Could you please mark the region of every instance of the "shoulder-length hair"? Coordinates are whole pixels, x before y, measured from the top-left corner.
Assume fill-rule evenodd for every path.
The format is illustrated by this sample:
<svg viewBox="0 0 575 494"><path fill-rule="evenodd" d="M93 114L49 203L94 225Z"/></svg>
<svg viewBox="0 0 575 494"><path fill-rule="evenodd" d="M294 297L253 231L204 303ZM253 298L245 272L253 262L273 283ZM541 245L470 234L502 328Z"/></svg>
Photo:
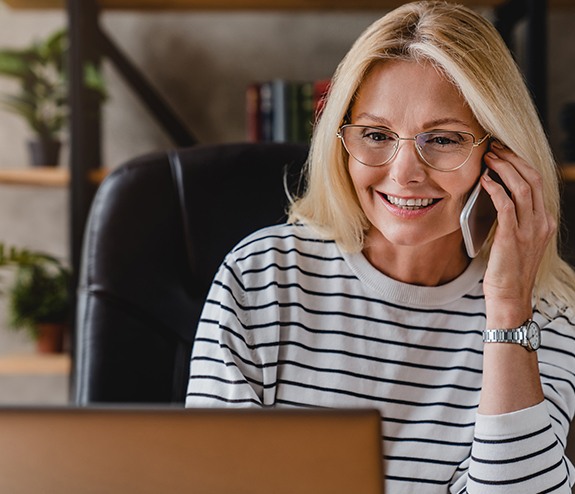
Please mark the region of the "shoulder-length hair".
<svg viewBox="0 0 575 494"><path fill-rule="evenodd" d="M438 68L458 89L482 127L537 169L542 176L545 205L559 223L560 203L557 170L545 133L520 71L496 29L488 20L468 8L443 1L421 1L403 5L374 22L356 41L336 70L321 116L316 124L306 171L305 192L290 205L290 220L304 222L324 235L335 240L345 251L358 251L362 249L368 222L359 204L347 167L348 156L337 136L338 129L345 122L360 86L373 66L388 60L403 60L429 63ZM549 244L539 271L536 292L537 298L554 295L567 302L575 301L575 276L572 270L558 255L558 235ZM483 250L488 255L492 242L491 237Z"/></svg>

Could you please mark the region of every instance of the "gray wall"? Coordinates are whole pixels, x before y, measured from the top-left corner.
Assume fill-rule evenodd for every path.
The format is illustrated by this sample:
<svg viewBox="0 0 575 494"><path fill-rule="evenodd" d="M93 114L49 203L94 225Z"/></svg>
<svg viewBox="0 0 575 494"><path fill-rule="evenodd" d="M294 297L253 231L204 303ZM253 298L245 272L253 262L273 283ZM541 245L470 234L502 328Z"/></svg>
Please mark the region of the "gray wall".
<svg viewBox="0 0 575 494"><path fill-rule="evenodd" d="M311 13L236 12L232 13L154 13L106 12L103 17L103 26L138 66L143 67L156 86L173 105L201 142L210 143L245 140L244 90L250 82L278 77L307 79L328 78L357 35L382 12L356 13L335 12ZM13 244L46 250L66 257L68 250L67 190L0 185L0 240ZM110 90L110 98L104 109L104 166L113 167L135 155L172 146L170 142L149 116L144 108L109 65L104 66ZM550 118L552 143L558 153L561 137L557 122L557 111L567 101L575 101L575 9L550 14ZM36 37L49 33L66 22L62 11L14 11L0 3L0 46L22 47ZM0 111L0 168L27 167L25 145L28 131L21 120L10 114ZM0 91L13 90L15 85L0 79ZM0 334L5 324L5 317L0 299ZM0 354L11 345L0 340ZM67 166L65 156L62 166Z"/></svg>

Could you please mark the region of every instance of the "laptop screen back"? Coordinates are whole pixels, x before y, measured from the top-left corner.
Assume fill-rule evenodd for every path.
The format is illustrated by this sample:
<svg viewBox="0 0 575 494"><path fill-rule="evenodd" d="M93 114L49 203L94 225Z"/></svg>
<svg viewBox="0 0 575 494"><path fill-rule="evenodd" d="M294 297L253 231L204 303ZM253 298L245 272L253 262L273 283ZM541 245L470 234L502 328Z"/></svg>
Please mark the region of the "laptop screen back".
<svg viewBox="0 0 575 494"><path fill-rule="evenodd" d="M59 409L0 409L0 492L15 494L135 494L182 493L215 494L294 494L383 493L380 414L373 410L297 410L114 409L106 408L85 409L63 408Z"/></svg>

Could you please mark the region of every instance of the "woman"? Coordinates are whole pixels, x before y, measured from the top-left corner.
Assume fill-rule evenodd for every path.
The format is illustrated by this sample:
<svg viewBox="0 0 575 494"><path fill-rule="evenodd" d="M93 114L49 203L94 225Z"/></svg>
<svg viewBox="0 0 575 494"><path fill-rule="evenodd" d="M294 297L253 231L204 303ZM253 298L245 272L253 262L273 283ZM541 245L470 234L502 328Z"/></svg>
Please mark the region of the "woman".
<svg viewBox="0 0 575 494"><path fill-rule="evenodd" d="M193 352L187 406L217 406L378 407L382 412L387 492L569 492L575 476L564 452L568 428L575 409L575 275L559 257L557 248L558 190L553 159L532 102L510 54L492 25L471 10L442 2L418 2L402 6L376 22L362 34L338 68L311 146L305 193L291 204L291 224L268 228L245 239L229 254L217 275L204 310ZM471 190L479 180L497 209L497 226L476 259L467 257L458 218ZM481 174L484 166L501 176L504 186Z"/></svg>

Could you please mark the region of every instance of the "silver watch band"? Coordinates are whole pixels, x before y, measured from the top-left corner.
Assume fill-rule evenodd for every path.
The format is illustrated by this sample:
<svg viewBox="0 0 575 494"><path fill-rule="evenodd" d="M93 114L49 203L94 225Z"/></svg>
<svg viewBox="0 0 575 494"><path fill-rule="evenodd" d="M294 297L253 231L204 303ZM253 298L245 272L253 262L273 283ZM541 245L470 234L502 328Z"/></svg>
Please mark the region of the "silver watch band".
<svg viewBox="0 0 575 494"><path fill-rule="evenodd" d="M504 343L511 343L524 344L525 340L525 332L523 328L519 328L510 330L500 329L487 329L483 331L483 343L495 343L499 342Z"/></svg>

